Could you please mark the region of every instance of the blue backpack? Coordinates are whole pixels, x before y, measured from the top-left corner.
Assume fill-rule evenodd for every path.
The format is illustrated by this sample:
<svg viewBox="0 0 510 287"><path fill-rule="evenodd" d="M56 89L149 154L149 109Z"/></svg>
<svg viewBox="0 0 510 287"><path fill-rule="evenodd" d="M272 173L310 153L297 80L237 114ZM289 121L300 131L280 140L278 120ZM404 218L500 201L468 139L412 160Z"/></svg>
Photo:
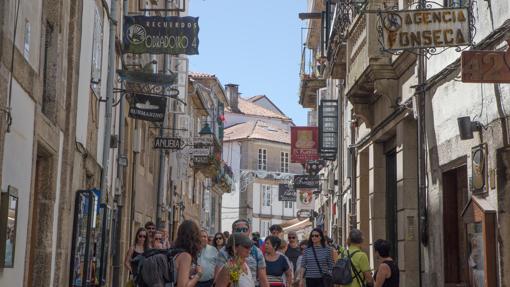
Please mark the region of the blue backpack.
<svg viewBox="0 0 510 287"><path fill-rule="evenodd" d="M354 271L357 278L358 276L357 271L352 265L351 257L360 250L357 250L350 254L347 250L347 255L337 261L333 268L332 274L333 284L347 285L353 282L352 271Z"/></svg>

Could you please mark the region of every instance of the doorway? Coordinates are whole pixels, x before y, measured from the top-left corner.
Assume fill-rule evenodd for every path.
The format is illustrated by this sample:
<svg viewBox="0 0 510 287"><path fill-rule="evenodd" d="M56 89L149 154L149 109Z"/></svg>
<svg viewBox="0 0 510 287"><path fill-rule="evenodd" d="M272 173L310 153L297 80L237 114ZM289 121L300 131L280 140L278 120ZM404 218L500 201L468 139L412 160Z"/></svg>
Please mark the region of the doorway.
<svg viewBox="0 0 510 287"><path fill-rule="evenodd" d="M442 176L443 182L443 222L444 270L445 286L468 286L466 279L468 275L467 271L465 267L466 257L465 253L466 247L466 238L462 216L463 209L467 203L468 192L467 179L467 167L466 165L444 172Z"/></svg>

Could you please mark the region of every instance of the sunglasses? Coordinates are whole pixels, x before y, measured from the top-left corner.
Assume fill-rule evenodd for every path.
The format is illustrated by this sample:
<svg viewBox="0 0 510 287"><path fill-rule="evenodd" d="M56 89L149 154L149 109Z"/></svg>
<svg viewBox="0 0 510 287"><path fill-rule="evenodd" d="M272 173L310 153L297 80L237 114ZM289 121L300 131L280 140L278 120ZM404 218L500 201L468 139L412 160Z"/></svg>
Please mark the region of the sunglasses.
<svg viewBox="0 0 510 287"><path fill-rule="evenodd" d="M318 234L312 234L311 237L314 238L314 237L318 238L322 237Z"/></svg>
<svg viewBox="0 0 510 287"><path fill-rule="evenodd" d="M297 238L293 236L289 236L288 239L295 239Z"/></svg>
<svg viewBox="0 0 510 287"><path fill-rule="evenodd" d="M243 233L248 231L249 229L246 227L243 227L239 228L235 228L234 231L237 232Z"/></svg>
<svg viewBox="0 0 510 287"><path fill-rule="evenodd" d="M146 235L138 235L138 238L146 238Z"/></svg>
<svg viewBox="0 0 510 287"><path fill-rule="evenodd" d="M222 240L224 239L220 237L216 237L218 238L215 238L215 240Z"/></svg>

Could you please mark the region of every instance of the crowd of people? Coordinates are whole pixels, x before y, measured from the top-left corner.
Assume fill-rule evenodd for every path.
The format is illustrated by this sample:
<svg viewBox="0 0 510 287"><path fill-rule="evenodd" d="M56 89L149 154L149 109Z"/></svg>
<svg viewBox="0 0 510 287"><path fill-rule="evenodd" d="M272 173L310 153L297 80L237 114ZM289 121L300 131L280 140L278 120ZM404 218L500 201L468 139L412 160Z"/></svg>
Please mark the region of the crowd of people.
<svg viewBox="0 0 510 287"><path fill-rule="evenodd" d="M151 286L202 287L256 287L290 286L297 287L328 287L333 286L331 279L335 270L334 266L340 258L349 258L352 274L352 283L340 286L353 287L373 286L378 287L399 287L399 269L395 261L390 256L390 242L382 239L376 240L373 245L375 253L379 259L379 264L373 275L367 254L362 250L363 234L359 229L352 229L349 234L348 247L336 246L332 240L326 237L320 228L315 228L310 232L307 240L299 241L296 233L292 231L285 234L281 226L277 225L270 226L270 234L261 240L260 234L251 232L250 221L240 218L232 224L232 232L219 232L210 237L207 230L201 229L194 221L186 220L179 226L175 241L169 242L167 230L157 230L153 222L147 222L144 228L139 228L136 232L134 243L127 251L125 265L132 277L131 286L136 286L135 279L139 270L137 257L143 257L148 251L161 250L176 250L170 266L173 279L171 285L164 282Z"/></svg>

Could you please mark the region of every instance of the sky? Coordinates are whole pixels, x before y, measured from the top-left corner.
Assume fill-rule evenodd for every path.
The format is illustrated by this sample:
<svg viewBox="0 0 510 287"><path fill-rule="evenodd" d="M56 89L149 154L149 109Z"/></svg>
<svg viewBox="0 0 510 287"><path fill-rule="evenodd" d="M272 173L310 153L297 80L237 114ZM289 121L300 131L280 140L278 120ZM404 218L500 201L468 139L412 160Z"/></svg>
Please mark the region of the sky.
<svg viewBox="0 0 510 287"><path fill-rule="evenodd" d="M306 26L305 22L299 20L298 13L306 12L307 0L190 0L189 8L190 16L199 17L199 55L190 56L190 71L215 74L223 85L230 83L239 85L240 96L247 97L258 95L266 95L288 116L292 118L296 125L306 125L306 110L299 105L299 74L301 50L301 28Z"/></svg>

